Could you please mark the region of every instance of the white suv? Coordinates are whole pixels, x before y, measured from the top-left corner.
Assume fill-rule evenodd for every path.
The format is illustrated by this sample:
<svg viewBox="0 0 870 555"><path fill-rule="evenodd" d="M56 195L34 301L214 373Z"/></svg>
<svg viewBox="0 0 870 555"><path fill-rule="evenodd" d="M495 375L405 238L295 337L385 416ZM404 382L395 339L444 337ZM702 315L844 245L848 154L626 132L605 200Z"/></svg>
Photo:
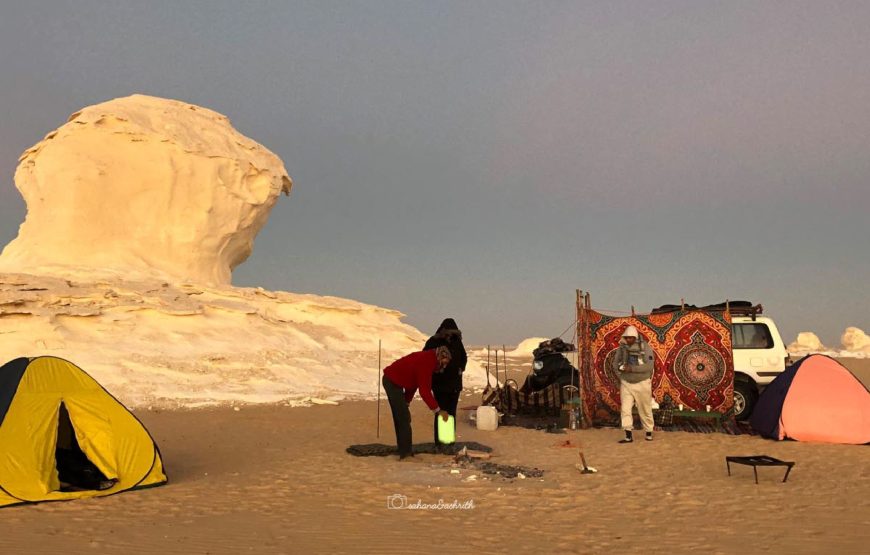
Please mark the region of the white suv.
<svg viewBox="0 0 870 555"><path fill-rule="evenodd" d="M735 415L738 420L745 420L750 416L761 391L790 364L788 353L776 326L771 318L760 316L741 316L732 316L732 350L735 374L734 395L734 405Z"/></svg>

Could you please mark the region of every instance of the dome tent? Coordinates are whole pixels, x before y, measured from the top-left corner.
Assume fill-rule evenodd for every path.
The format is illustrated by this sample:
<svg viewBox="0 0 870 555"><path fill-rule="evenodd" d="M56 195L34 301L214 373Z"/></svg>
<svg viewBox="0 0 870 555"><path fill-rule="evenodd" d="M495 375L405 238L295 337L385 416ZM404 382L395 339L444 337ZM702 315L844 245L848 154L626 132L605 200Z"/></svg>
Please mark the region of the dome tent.
<svg viewBox="0 0 870 555"><path fill-rule="evenodd" d="M822 355L809 355L796 362L776 378L763 392L758 401L750 421L753 428L765 437L773 439L790 439L831 443L858 444L870 443L870 391L846 368L832 358Z"/></svg>
<svg viewBox="0 0 870 555"><path fill-rule="evenodd" d="M0 507L19 503L62 500L109 495L129 490L160 485L167 482L159 449L142 423L96 381L73 363L54 357L17 358L0 368ZM98 476L93 482L83 479Z"/></svg>

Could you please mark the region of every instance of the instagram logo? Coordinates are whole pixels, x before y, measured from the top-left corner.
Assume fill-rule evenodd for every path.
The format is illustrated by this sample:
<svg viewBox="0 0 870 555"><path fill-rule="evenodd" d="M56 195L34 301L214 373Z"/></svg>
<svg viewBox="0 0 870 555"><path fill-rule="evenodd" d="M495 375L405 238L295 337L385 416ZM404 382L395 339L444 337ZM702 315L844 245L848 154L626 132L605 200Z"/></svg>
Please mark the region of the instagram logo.
<svg viewBox="0 0 870 555"><path fill-rule="evenodd" d="M407 496L400 494L395 494L387 496L387 505L388 509L404 509L407 505Z"/></svg>

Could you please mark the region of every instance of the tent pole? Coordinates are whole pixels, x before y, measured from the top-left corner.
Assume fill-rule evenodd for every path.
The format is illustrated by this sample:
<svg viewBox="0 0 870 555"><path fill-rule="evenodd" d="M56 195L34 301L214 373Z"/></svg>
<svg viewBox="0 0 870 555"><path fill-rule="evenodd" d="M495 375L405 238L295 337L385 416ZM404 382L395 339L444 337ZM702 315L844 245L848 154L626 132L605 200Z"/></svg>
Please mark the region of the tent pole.
<svg viewBox="0 0 870 555"><path fill-rule="evenodd" d="M381 378L381 359L382 341L383 340L379 339L378 348L378 365L377 388L377 429L376 434L379 439L380 409L380 400Z"/></svg>

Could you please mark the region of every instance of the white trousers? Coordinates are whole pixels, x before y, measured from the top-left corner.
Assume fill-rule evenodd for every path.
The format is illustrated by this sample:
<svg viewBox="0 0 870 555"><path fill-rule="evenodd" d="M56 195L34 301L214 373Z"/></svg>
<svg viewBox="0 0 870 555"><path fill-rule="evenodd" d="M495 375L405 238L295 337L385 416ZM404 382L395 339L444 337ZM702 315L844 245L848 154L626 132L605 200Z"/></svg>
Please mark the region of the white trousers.
<svg viewBox="0 0 870 555"><path fill-rule="evenodd" d="M632 408L636 403L643 428L646 432L652 432L654 428L654 423L652 409L652 402L651 379L647 379L637 383L630 383L620 380L621 412L621 422L623 430L633 430L633 423Z"/></svg>

